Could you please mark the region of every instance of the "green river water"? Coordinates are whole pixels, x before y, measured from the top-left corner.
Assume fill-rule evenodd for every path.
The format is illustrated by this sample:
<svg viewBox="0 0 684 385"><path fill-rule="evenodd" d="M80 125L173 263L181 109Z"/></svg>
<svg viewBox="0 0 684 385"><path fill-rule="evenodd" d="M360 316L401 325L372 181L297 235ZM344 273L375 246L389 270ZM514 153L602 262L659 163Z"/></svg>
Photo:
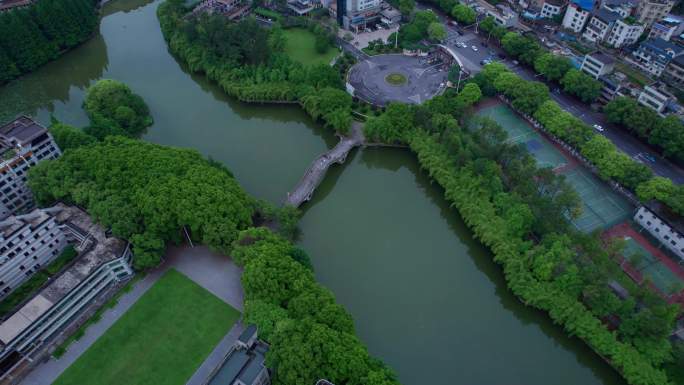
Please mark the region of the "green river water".
<svg viewBox="0 0 684 385"><path fill-rule="evenodd" d="M331 289L354 316L359 337L365 342L371 352L395 369L404 385L536 385L559 384L568 385L623 384L618 375L580 341L569 338L543 314L523 306L507 290L499 267L492 262L490 253L475 240L455 211L443 200L441 189L430 182L408 150L394 149L355 150L344 165L333 167L312 200L303 207L300 245L310 253L318 280ZM201 76L190 75L168 52L154 13L159 1L118 0L106 5L100 35L32 74L0 88L0 121L5 121L22 111L47 124L51 114L64 122L80 126L88 122L81 108L85 87L102 77L124 81L148 102L156 123L143 138L156 143L193 148L226 164L249 193L278 204L295 185L312 159L337 141L297 108L247 105L232 100Z"/></svg>

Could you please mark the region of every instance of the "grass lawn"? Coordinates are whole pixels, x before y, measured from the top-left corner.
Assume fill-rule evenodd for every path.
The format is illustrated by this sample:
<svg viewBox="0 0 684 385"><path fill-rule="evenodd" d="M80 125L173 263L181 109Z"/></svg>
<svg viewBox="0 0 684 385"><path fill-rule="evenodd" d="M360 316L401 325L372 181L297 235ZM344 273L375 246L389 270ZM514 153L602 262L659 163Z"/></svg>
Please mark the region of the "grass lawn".
<svg viewBox="0 0 684 385"><path fill-rule="evenodd" d="M285 46L285 51L291 59L304 64L329 64L332 59L338 54L339 50L330 46L325 54L319 54L315 49L315 37L312 33L305 29L299 28L284 29L284 34L287 40Z"/></svg>
<svg viewBox="0 0 684 385"><path fill-rule="evenodd" d="M108 330L73 364L55 381L54 385L78 384L177 385L184 385L203 361L239 318L239 312L177 271L169 270Z"/></svg>
<svg viewBox="0 0 684 385"><path fill-rule="evenodd" d="M652 83L652 81L649 77L637 70L633 68L626 64L618 62L614 65L616 70L624 73L628 78L632 82L642 86Z"/></svg>

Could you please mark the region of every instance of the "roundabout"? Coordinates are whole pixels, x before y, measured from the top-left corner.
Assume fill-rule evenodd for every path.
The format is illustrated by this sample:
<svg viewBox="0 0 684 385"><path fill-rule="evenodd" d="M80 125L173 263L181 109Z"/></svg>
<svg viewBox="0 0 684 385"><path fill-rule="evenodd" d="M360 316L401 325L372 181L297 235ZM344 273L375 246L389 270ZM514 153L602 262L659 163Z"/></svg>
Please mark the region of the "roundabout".
<svg viewBox="0 0 684 385"><path fill-rule="evenodd" d="M384 106L394 101L412 104L421 104L443 91L446 84L448 71L443 62L427 57L416 57L397 54L388 54L372 56L358 63L351 68L348 75L348 89L353 92L353 95L369 103L380 106Z"/></svg>

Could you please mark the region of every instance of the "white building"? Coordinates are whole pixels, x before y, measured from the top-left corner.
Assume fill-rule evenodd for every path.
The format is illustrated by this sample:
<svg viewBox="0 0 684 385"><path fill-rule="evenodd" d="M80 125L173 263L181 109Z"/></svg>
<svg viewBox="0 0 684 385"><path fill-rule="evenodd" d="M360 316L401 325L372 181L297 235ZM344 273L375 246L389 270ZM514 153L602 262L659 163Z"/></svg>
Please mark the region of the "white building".
<svg viewBox="0 0 684 385"><path fill-rule="evenodd" d="M31 209L34 205L32 193L26 185L28 169L44 159L57 159L62 153L46 128L26 116L22 116L0 127L0 219L4 219L9 215Z"/></svg>
<svg viewBox="0 0 684 385"><path fill-rule="evenodd" d="M380 18L381 0L337 0L330 3L329 8L331 15L336 18L340 26L346 29L357 31L364 30L367 26L367 24Z"/></svg>
<svg viewBox="0 0 684 385"><path fill-rule="evenodd" d="M0 223L0 300L12 292L26 280L51 262L65 248L67 241L67 235L56 221L56 217L48 210L36 209L30 213L18 216L11 216Z"/></svg>
<svg viewBox="0 0 684 385"><path fill-rule="evenodd" d="M635 43L644 31L644 26L638 23L634 23L632 18L626 18L621 20L617 20L611 29L605 41L609 45L613 47L618 48Z"/></svg>
<svg viewBox="0 0 684 385"><path fill-rule="evenodd" d="M562 24L563 27L572 31L576 33L580 33L589 19L591 12L582 8L578 5L574 3L570 3L568 6L563 19Z"/></svg>
<svg viewBox="0 0 684 385"><path fill-rule="evenodd" d="M636 14L637 20L646 26L650 26L655 22L665 17L672 9L675 3L675 0L640 0L636 10Z"/></svg>
<svg viewBox="0 0 684 385"><path fill-rule="evenodd" d="M618 19L619 21L621 17L618 13L602 8L591 13L593 14L582 36L585 39L593 43L597 43L604 40L609 34L613 26Z"/></svg>
<svg viewBox="0 0 684 385"><path fill-rule="evenodd" d="M542 18L552 18L556 16L561 14L567 3L566 1L562 0L544 0L540 13Z"/></svg>
<svg viewBox="0 0 684 385"><path fill-rule="evenodd" d="M609 74L613 71L614 65L614 60L612 57L599 52L589 54L585 55L584 59L581 65L581 70L591 76L595 79L599 79L599 77Z"/></svg>
<svg viewBox="0 0 684 385"><path fill-rule="evenodd" d="M494 19L495 23L501 26L508 28L512 27L516 25L518 21L518 15L512 9L505 5L499 4L494 10L488 9L487 10L486 14Z"/></svg>
<svg viewBox="0 0 684 385"><path fill-rule="evenodd" d="M637 6L637 2L630 0L606 0L602 3L602 7L608 10L619 14L621 18L626 18L632 15L633 11Z"/></svg>
<svg viewBox="0 0 684 385"><path fill-rule="evenodd" d="M76 207L60 204L44 211L49 211L60 228L75 246L79 254L74 261L45 284L39 291L28 298L0 322L0 382L7 383L14 381L32 367L54 341L54 337L84 316L83 311L96 303L95 299L112 291L116 283L126 279L133 274L130 264L132 256L127 241L107 236L104 228L94 223L87 213ZM25 240L31 242L34 234L30 234Z"/></svg>
<svg viewBox="0 0 684 385"><path fill-rule="evenodd" d="M634 220L645 229L661 243L681 259L684 260L684 237L677 231L667 223L645 207L641 206L637 211L634 217Z"/></svg>
<svg viewBox="0 0 684 385"><path fill-rule="evenodd" d="M654 110L660 114L664 112L670 103L676 101L676 98L666 90L665 86L659 83L645 86L643 90L640 94L637 100L639 103Z"/></svg>

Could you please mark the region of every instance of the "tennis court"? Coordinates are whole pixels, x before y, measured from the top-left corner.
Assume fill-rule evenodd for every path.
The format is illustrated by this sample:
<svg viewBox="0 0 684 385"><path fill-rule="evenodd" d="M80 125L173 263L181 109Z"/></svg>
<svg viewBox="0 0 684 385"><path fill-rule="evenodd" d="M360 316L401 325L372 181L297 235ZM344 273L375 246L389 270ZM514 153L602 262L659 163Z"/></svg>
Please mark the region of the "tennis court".
<svg viewBox="0 0 684 385"><path fill-rule="evenodd" d="M476 114L491 118L501 125L509 135L508 142L523 144L541 167L550 167L566 177L567 181L573 186L578 193L582 202L582 212L579 217L571 221L580 231L590 232L596 229L605 229L630 217L632 207L626 199L616 193L607 185L581 166L570 165L574 167L563 167L573 162L567 159L565 155L507 106L503 104L500 104L483 108Z"/></svg>
<svg viewBox="0 0 684 385"><path fill-rule="evenodd" d="M663 293L669 294L671 289L679 282L679 277L640 244L630 236L625 237L626 245L623 254L633 267L641 273L645 278L649 278L654 285Z"/></svg>

